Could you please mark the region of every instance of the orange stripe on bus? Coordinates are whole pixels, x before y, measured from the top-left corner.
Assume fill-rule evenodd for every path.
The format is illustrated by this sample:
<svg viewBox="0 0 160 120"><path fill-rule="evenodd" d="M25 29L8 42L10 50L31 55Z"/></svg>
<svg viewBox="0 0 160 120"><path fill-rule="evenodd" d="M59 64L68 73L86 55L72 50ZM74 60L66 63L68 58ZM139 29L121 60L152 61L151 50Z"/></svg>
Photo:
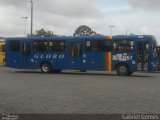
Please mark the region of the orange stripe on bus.
<svg viewBox="0 0 160 120"><path fill-rule="evenodd" d="M111 71L111 52L106 52L106 71Z"/></svg>

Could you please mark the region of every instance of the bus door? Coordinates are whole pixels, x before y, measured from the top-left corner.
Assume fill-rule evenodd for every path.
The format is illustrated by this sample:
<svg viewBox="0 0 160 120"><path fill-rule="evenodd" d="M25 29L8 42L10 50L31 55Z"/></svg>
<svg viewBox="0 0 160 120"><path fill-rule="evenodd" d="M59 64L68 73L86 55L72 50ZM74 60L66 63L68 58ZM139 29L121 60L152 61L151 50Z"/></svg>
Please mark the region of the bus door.
<svg viewBox="0 0 160 120"><path fill-rule="evenodd" d="M149 60L149 42L138 42L137 47L137 70L142 71L147 71L148 70Z"/></svg>
<svg viewBox="0 0 160 120"><path fill-rule="evenodd" d="M23 47L22 51L23 49L22 54L23 54L22 57L23 60L22 61L23 67L26 68L28 67L30 61L29 60L31 59L29 59L31 52L30 54L31 50L31 44L28 42L23 42L23 46L22 44Z"/></svg>
<svg viewBox="0 0 160 120"><path fill-rule="evenodd" d="M83 47L81 42L70 42L69 45L69 68L72 69L81 69L82 65L82 47Z"/></svg>

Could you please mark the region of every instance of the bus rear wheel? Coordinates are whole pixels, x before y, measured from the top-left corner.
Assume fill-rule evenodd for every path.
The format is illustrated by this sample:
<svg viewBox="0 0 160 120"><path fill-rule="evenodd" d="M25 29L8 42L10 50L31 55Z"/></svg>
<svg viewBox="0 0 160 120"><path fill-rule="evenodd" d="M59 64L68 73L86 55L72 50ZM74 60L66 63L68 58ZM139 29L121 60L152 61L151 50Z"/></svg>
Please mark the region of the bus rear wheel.
<svg viewBox="0 0 160 120"><path fill-rule="evenodd" d="M129 69L127 65L125 64L118 64L116 68L116 71L119 76L125 76L129 75Z"/></svg>
<svg viewBox="0 0 160 120"><path fill-rule="evenodd" d="M51 67L49 63L42 63L41 66L41 72L46 73L50 73L51 71Z"/></svg>

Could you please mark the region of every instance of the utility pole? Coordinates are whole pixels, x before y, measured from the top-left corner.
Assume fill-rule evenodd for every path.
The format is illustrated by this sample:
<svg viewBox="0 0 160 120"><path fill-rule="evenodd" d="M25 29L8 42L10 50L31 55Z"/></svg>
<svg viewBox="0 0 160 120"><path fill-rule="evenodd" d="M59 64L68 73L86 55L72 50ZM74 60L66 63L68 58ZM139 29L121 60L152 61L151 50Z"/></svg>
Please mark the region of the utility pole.
<svg viewBox="0 0 160 120"><path fill-rule="evenodd" d="M116 27L114 26L107 26L111 28L111 37L112 35L112 31L113 27Z"/></svg>
<svg viewBox="0 0 160 120"><path fill-rule="evenodd" d="M31 33L30 33L32 37L33 33L33 2L34 1L30 0L31 6Z"/></svg>
<svg viewBox="0 0 160 120"><path fill-rule="evenodd" d="M25 20L25 23L24 34L26 37L26 20L29 18L27 17L23 17L21 18Z"/></svg>

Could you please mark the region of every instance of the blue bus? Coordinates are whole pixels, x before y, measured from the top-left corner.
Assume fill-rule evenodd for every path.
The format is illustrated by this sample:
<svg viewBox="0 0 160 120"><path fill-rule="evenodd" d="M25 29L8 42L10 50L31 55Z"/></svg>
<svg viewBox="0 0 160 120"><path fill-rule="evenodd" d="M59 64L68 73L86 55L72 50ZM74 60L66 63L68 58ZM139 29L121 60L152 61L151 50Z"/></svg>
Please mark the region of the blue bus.
<svg viewBox="0 0 160 120"><path fill-rule="evenodd" d="M79 70L84 72L88 70L101 71L116 71L118 75L125 76L130 75L136 71L145 71L152 72L154 71L155 55L154 49L157 43L155 37L148 35L128 35L130 36L122 35L116 36L91 36L69 37L32 37L6 38L5 41L6 46L5 48L6 66L9 67L20 69L28 68L32 69L36 69L40 68L43 73L53 72L58 73L64 70Z"/></svg>

